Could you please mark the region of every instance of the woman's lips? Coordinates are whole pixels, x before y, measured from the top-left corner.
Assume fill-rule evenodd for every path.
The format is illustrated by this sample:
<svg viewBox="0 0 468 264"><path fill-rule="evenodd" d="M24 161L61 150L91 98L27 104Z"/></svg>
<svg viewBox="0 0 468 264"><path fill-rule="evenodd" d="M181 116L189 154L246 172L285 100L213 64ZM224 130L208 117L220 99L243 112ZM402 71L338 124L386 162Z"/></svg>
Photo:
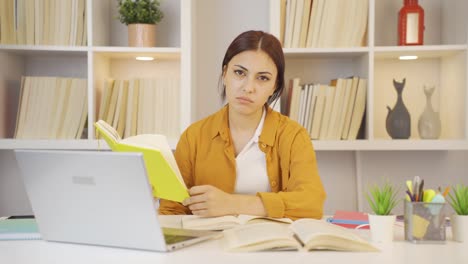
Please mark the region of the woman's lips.
<svg viewBox="0 0 468 264"><path fill-rule="evenodd" d="M242 103L253 103L253 100L250 99L246 97L236 97L236 99Z"/></svg>

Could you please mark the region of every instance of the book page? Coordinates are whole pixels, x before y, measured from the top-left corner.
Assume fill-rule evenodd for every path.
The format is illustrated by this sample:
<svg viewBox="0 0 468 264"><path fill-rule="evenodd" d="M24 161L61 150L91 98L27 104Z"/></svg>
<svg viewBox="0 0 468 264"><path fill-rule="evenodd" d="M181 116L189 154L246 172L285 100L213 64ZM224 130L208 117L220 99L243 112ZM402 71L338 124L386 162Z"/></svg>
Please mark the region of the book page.
<svg viewBox="0 0 468 264"><path fill-rule="evenodd" d="M120 136L114 128L104 121L102 120L100 120L95 123L96 127L99 131L101 133L105 135L106 135L106 137L115 142L117 142L121 140Z"/></svg>
<svg viewBox="0 0 468 264"><path fill-rule="evenodd" d="M294 221L288 218L276 218L264 216L259 216L251 215L241 214L237 216L239 224L251 224L265 222L273 222L286 224L290 224Z"/></svg>
<svg viewBox="0 0 468 264"><path fill-rule="evenodd" d="M187 215L182 217L182 227L186 229L207 230L223 230L232 228L241 224L237 216L231 215L222 216L218 217L202 217L194 215Z"/></svg>
<svg viewBox="0 0 468 264"><path fill-rule="evenodd" d="M224 249L228 251L243 252L267 250L297 250L301 248L300 242L293 238L293 233L288 228L288 226L276 223L257 223L259 224L244 225L231 229L223 231L224 235L223 242Z"/></svg>
<svg viewBox="0 0 468 264"><path fill-rule="evenodd" d="M307 250L317 249L341 250L346 251L379 251L368 242L352 231L340 226L334 225L321 220L311 219L301 219L294 222L290 227L291 229L303 243Z"/></svg>

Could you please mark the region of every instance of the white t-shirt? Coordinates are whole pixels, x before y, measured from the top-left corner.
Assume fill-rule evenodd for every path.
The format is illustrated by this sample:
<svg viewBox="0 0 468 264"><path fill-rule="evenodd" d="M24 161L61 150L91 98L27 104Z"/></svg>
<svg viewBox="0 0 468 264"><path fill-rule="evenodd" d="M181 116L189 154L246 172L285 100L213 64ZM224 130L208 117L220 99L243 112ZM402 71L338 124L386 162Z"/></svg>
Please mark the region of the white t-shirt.
<svg viewBox="0 0 468 264"><path fill-rule="evenodd" d="M244 194L255 194L258 192L268 192L271 190L267 173L266 164L266 158L265 153L261 151L258 145L259 137L262 131L266 113L265 109L263 112L262 117L254 134L236 158L236 178L235 193Z"/></svg>

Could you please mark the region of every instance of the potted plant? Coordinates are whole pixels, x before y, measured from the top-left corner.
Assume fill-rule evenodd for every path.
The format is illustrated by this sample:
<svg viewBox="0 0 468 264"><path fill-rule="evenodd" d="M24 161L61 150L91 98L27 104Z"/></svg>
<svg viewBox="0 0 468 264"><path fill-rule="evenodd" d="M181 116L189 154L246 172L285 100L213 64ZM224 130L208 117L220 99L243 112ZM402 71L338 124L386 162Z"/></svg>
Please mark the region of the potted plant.
<svg viewBox="0 0 468 264"><path fill-rule="evenodd" d="M460 184L457 184L453 189L452 193L448 194L449 198L448 201L451 206L455 212L451 217L451 223L453 239L460 242L468 242L468 186Z"/></svg>
<svg viewBox="0 0 468 264"><path fill-rule="evenodd" d="M160 4L158 0L118 0L118 13L119 11L118 19L124 24L128 26L128 42L129 46L144 47L151 47L155 46L156 36L156 26L162 19L164 15L160 8Z"/></svg>
<svg viewBox="0 0 468 264"><path fill-rule="evenodd" d="M393 227L397 216L391 214L392 211L398 203L400 199L397 199L398 191L388 180L382 186L376 185L369 187L369 191L365 195L373 214L369 214L369 222L372 240L375 242L379 242L384 243L393 241Z"/></svg>

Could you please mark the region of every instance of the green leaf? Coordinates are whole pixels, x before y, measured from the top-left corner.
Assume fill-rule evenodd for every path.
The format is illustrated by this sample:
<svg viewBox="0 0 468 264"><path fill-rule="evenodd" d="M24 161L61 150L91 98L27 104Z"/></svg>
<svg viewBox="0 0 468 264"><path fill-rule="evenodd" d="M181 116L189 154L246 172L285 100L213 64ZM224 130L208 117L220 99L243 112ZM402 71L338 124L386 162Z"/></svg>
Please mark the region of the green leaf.
<svg viewBox="0 0 468 264"><path fill-rule="evenodd" d="M156 24L160 22L164 16L164 15L160 8L160 4L158 0L117 0L119 13L118 19L123 23L127 25L136 23L151 24Z"/></svg>
<svg viewBox="0 0 468 264"><path fill-rule="evenodd" d="M460 184L457 184L457 185L453 187L453 192L448 194L449 198L449 203L454 210L458 215L468 215L468 186Z"/></svg>
<svg viewBox="0 0 468 264"><path fill-rule="evenodd" d="M398 192L387 180L384 185L380 188L378 185L374 185L368 189L368 191L365 196L373 212L377 215L389 215L398 203L399 201L397 197Z"/></svg>

